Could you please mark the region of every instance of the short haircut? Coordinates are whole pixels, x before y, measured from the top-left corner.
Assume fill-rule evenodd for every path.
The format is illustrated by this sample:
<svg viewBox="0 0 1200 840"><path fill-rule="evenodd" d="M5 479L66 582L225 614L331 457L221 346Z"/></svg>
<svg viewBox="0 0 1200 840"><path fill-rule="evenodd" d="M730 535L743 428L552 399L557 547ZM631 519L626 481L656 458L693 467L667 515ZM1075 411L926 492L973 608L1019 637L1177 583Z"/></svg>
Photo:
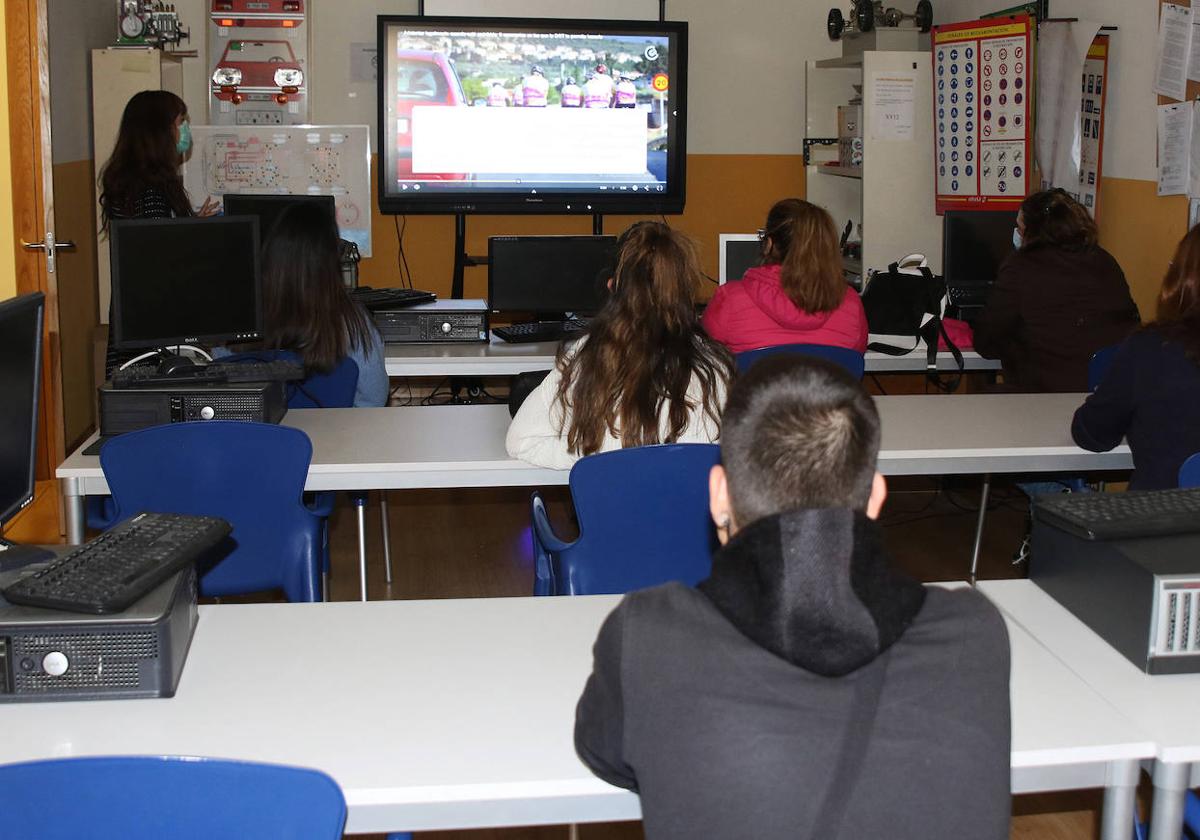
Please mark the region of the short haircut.
<svg viewBox="0 0 1200 840"><path fill-rule="evenodd" d="M880 423L874 403L858 381L842 368L823 359L788 353L762 359L737 379L729 394L722 423L721 449L734 518L741 528L761 518L794 509L838 507L864 511L871 494L880 439Z"/></svg>

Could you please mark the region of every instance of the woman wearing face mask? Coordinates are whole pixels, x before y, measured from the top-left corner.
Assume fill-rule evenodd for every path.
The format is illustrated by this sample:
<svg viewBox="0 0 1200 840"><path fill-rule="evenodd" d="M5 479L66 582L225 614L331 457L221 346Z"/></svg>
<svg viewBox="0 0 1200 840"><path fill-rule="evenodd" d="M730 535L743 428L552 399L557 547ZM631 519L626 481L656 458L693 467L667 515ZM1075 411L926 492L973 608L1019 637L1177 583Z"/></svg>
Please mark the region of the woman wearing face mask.
<svg viewBox="0 0 1200 840"><path fill-rule="evenodd" d="M984 358L1001 358L1007 387L1024 392L1085 392L1089 359L1097 350L1120 343L1139 323L1140 317L1121 269L1113 257L1097 244L1097 229L1087 210L1061 189L1033 193L1022 202L1013 236L1016 251L1004 262L974 331L974 347Z"/></svg>
<svg viewBox="0 0 1200 840"><path fill-rule="evenodd" d="M125 107L112 153L100 171L101 228L106 234L113 220L128 219L209 216L218 212L219 204L209 196L198 209L194 209L184 187L179 168L191 150L191 134L186 105L176 94L165 91L143 91L134 95ZM105 372L109 375L121 360L109 345Z"/></svg>

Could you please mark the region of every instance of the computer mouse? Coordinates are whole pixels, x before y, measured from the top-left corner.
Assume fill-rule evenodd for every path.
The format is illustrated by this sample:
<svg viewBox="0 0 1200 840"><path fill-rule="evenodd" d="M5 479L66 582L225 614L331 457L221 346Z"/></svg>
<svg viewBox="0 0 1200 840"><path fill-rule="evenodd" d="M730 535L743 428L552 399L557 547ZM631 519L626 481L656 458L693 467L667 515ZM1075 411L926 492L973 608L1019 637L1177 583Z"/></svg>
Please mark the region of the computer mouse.
<svg viewBox="0 0 1200 840"><path fill-rule="evenodd" d="M194 367L195 363L188 357L176 355L167 355L160 360L158 367L158 373L165 376L171 375L181 370Z"/></svg>

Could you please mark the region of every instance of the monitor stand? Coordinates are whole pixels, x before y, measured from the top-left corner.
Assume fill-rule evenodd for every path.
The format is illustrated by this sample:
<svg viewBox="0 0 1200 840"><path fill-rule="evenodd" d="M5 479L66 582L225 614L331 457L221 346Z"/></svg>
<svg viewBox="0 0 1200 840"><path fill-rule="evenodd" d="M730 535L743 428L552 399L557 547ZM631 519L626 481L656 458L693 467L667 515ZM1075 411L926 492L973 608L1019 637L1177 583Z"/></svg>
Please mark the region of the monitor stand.
<svg viewBox="0 0 1200 840"><path fill-rule="evenodd" d="M54 552L40 547L20 545L0 538L0 573L15 571L30 565L48 562L55 556Z"/></svg>

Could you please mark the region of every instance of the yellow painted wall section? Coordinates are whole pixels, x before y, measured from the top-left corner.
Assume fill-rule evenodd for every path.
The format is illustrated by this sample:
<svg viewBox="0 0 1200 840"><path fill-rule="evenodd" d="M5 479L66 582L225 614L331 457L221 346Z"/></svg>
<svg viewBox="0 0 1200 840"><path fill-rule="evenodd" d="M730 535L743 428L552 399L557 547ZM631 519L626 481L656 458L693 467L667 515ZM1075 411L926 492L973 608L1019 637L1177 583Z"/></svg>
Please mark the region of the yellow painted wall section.
<svg viewBox="0 0 1200 840"><path fill-rule="evenodd" d="M805 195L805 173L802 155L688 155L686 212L666 217L668 224L691 235L699 246L705 272L715 279L718 271L717 239L718 233L752 232L761 226L771 205L780 198ZM397 227L404 229L404 249L415 287L449 296L453 267L454 221L451 216L383 216L375 209L372 222L373 256L360 265L360 284L382 287L399 285ZM592 227L591 216L469 216L467 220L467 253L486 256L489 235L590 234ZM487 269L483 267L465 270L465 297L486 298ZM605 216L604 233L617 234L642 216ZM713 286L702 292L707 298Z"/></svg>
<svg viewBox="0 0 1200 840"><path fill-rule="evenodd" d="M0 233L0 299L12 298L16 293L15 239L12 186L8 79L7 74L7 62L0 61ZM0 15L0 44L6 43L6 23L4 15Z"/></svg>

